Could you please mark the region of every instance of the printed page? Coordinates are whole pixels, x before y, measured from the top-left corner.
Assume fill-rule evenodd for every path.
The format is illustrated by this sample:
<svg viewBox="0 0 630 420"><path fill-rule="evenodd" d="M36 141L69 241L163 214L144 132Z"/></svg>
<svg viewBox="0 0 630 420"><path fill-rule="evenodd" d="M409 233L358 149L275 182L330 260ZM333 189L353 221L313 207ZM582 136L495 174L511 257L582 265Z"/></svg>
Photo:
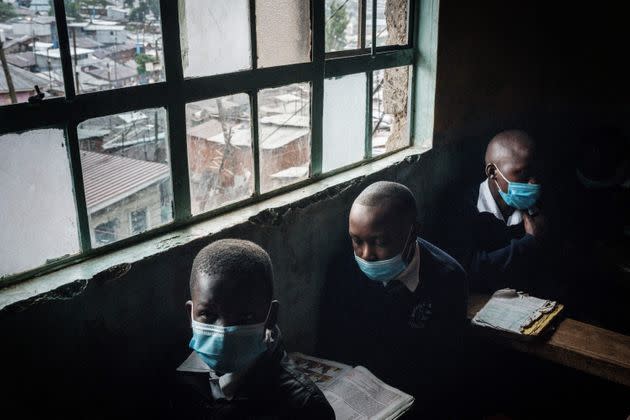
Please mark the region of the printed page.
<svg viewBox="0 0 630 420"><path fill-rule="evenodd" d="M357 367L336 379L323 392L335 412L337 419L345 420L364 419L393 419L398 417L410 407L414 401L413 397L384 383L362 366Z"/></svg>
<svg viewBox="0 0 630 420"><path fill-rule="evenodd" d="M325 390L337 378L347 372L351 371L353 367L341 363L306 355L298 352L288 353L288 357L293 361L295 368L303 373L311 379L321 390Z"/></svg>
<svg viewBox="0 0 630 420"><path fill-rule="evenodd" d="M472 320L473 324L516 333L521 334L524 328L530 325L544 314L553 310L556 306L556 302L529 296L513 289L500 289L494 293L492 297L480 311L476 314Z"/></svg>

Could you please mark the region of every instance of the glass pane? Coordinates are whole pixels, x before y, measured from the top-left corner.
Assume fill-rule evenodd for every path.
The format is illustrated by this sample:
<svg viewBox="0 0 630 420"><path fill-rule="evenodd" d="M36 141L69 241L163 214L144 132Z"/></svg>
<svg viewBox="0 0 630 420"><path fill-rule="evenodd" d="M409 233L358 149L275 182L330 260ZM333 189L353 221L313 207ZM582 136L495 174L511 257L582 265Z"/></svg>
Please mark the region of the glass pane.
<svg viewBox="0 0 630 420"><path fill-rule="evenodd" d="M408 146L410 142L408 119L408 102L410 82L410 67L398 67L374 71L373 78L372 118L373 122L372 152L373 156L392 151Z"/></svg>
<svg viewBox="0 0 630 420"><path fill-rule="evenodd" d="M261 192L266 192L307 178L309 174L310 162L310 139L311 135L310 124L311 91L309 83L298 83L290 85L271 89L260 90L258 98L259 104L259 148L261 180L260 179Z"/></svg>
<svg viewBox="0 0 630 420"><path fill-rule="evenodd" d="M325 51L329 52L356 49L360 47L359 42L359 34L360 30L359 21L359 0L326 0L325 8Z"/></svg>
<svg viewBox="0 0 630 420"><path fill-rule="evenodd" d="M58 42L55 17L45 15L52 10L47 0L38 4L32 1L29 8L26 3L14 2L0 2L0 48L4 53L6 64L6 69L0 64L0 105L28 102L29 98L38 94L36 85L44 99L65 95L58 50ZM41 15L35 14L39 8Z"/></svg>
<svg viewBox="0 0 630 420"><path fill-rule="evenodd" d="M179 0L180 18L180 36L184 73L184 77L194 77L228 73L251 68L251 48L249 14L249 0L212 1L204 0Z"/></svg>
<svg viewBox="0 0 630 420"><path fill-rule="evenodd" d="M407 45L407 40L408 4L410 0L377 0L376 46L399 45Z"/></svg>
<svg viewBox="0 0 630 420"><path fill-rule="evenodd" d="M325 79L324 90L323 135L323 145L322 170L325 172L362 160L364 156L365 148L366 104L366 74L362 73L334 79Z"/></svg>
<svg viewBox="0 0 630 420"><path fill-rule="evenodd" d="M86 120L78 126L78 134L81 153L81 160L86 202L93 246L98 247L143 232L172 221L172 190L166 122L166 112L162 107L118 114Z"/></svg>
<svg viewBox="0 0 630 420"><path fill-rule="evenodd" d="M186 104L188 157L192 214L194 215L215 209L223 205L250 197L254 190L254 168L252 148L252 137L250 121L250 108L249 97L246 93L228 96Z"/></svg>
<svg viewBox="0 0 630 420"><path fill-rule="evenodd" d="M0 137L0 217L1 225L0 236L3 246L0 255L0 276L14 274L38 267L53 259L79 252L79 246L75 205L68 156L63 131L59 129L34 130L23 134L9 134Z"/></svg>
<svg viewBox="0 0 630 420"><path fill-rule="evenodd" d="M70 51L74 69L74 83L78 93L85 93L165 81L163 66L163 49L159 0L123 1L113 5L103 1L64 0L68 24Z"/></svg>
<svg viewBox="0 0 630 420"><path fill-rule="evenodd" d="M305 0L257 0L256 5L256 20L258 67L267 67L306 62L310 61L311 43L310 2Z"/></svg>

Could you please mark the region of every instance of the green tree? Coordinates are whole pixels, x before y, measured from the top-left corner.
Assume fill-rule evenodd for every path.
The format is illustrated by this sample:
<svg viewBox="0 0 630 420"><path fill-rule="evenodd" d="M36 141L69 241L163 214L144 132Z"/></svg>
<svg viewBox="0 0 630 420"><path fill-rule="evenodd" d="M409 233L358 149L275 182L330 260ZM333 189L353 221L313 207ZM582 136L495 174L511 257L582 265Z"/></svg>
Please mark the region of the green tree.
<svg viewBox="0 0 630 420"><path fill-rule="evenodd" d="M345 3L340 0L332 0L328 5L328 9L326 15L326 33L325 37L326 51L336 51L343 50L347 44L345 36L345 31L348 24L349 20L345 7Z"/></svg>
<svg viewBox="0 0 630 420"><path fill-rule="evenodd" d="M14 17L17 15L14 8L12 4L8 4L3 2L0 2L0 21L4 21Z"/></svg>
<svg viewBox="0 0 630 420"><path fill-rule="evenodd" d="M148 6L146 1L140 1L139 6L133 9L132 10L129 17L130 21L137 22L143 22L145 21L145 17L149 12L149 6Z"/></svg>
<svg viewBox="0 0 630 420"><path fill-rule="evenodd" d="M155 17L156 19L160 19L160 1L158 0L147 0L148 7Z"/></svg>
<svg viewBox="0 0 630 420"><path fill-rule="evenodd" d="M155 61L153 60L155 59L151 56L146 54L140 54L136 55L135 60L137 64L137 70L140 75L146 74L146 63Z"/></svg>

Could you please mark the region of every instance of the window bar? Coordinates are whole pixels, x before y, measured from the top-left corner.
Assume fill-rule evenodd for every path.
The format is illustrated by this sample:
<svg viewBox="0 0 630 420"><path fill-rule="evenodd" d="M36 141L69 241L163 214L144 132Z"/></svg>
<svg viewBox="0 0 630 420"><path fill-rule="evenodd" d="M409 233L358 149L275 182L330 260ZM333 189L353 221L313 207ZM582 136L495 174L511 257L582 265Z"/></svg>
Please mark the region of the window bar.
<svg viewBox="0 0 630 420"><path fill-rule="evenodd" d="M420 8L416 6L416 1L409 0L407 6L408 13L407 26L407 46L411 47L415 46L415 36L417 31L413 30L415 26L415 22L417 22L416 10Z"/></svg>
<svg viewBox="0 0 630 420"><path fill-rule="evenodd" d="M359 43L358 47L361 49L365 49L366 37L366 20L367 12L366 8L367 4L367 0L360 0L358 17L359 21Z"/></svg>
<svg viewBox="0 0 630 420"><path fill-rule="evenodd" d="M186 127L185 104L183 93L184 77L180 42L179 37L179 19L178 2L174 1L160 1L162 25L163 56L167 83L168 107L168 133L174 202L173 216L175 221L188 220L191 216L190 191L188 165Z"/></svg>
<svg viewBox="0 0 630 420"><path fill-rule="evenodd" d="M377 0L372 0L372 16L371 23L372 27L371 38L372 38L371 45L371 55L374 56L376 51L376 27L377 5Z"/></svg>
<svg viewBox="0 0 630 420"><path fill-rule="evenodd" d="M325 0L312 0L312 56L314 72L312 81L311 90L312 105L311 110L311 177L316 177L320 175L322 170L322 156L323 114L325 63Z"/></svg>
<svg viewBox="0 0 630 420"><path fill-rule="evenodd" d="M260 162L259 137L258 112L258 92L254 90L250 92L250 111L251 119L252 141L252 147L254 163L254 196L260 195L260 184L261 179Z"/></svg>
<svg viewBox="0 0 630 420"><path fill-rule="evenodd" d="M74 72L77 70L73 68L72 59L70 51L70 47L65 9L64 0L54 0L54 7L60 52L60 56L62 63L62 70L64 82L65 94L66 98L72 99L76 96L76 92L74 84Z"/></svg>
<svg viewBox="0 0 630 420"><path fill-rule="evenodd" d="M261 181L259 139L258 110L258 90L249 91L250 99L251 132L252 134L252 148L254 164L254 196L258 196L261 192L260 187ZM249 7L250 30L252 69L256 69L258 64L257 47L256 18L256 0L249 0Z"/></svg>
<svg viewBox="0 0 630 420"><path fill-rule="evenodd" d="M368 71L366 74L366 117L365 140L365 154L364 152L365 159L370 159L372 156L372 139L373 135L372 120L372 101L373 79L373 71Z"/></svg>
<svg viewBox="0 0 630 420"><path fill-rule="evenodd" d="M69 120L66 132L69 156L71 165L71 170L77 215L78 229L81 249L84 253L92 249L89 221L89 217L85 195L79 143L77 128L78 123L74 120Z"/></svg>

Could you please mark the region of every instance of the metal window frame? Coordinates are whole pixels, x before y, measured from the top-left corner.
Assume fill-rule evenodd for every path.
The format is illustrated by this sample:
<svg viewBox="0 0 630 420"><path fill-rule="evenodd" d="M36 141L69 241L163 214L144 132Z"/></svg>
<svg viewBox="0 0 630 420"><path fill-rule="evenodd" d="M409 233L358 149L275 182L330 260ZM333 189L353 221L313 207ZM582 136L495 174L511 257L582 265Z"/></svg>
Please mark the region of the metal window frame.
<svg viewBox="0 0 630 420"><path fill-rule="evenodd" d="M160 1L163 52L166 81L155 83L76 95L64 0L53 0L60 48L65 91L65 96L47 99L39 103L20 103L0 107L0 135L51 127L63 127L65 131L77 214L80 254L61 258L30 270L0 277L1 287L43 274L156 237L165 233L311 184L325 178L387 156L394 152L371 157L371 119L372 74L374 70L413 65L415 56L413 45L417 19L415 0L408 1L408 45L375 47L376 12L372 14L372 45L370 49L345 51L341 54L325 54L325 0L311 0L311 62L272 67L258 68L255 11L256 0L250 0L250 35L252 42L252 68L244 71L189 79L184 78L181 54L178 1ZM102 246L92 247L84 191L77 126L87 119L117 114L148 108L165 108L167 112L167 126L173 193L173 221L148 231ZM187 103L244 92L250 96L255 177L255 192L251 197L195 216L191 214L187 148L185 107ZM258 90L309 81L311 89L311 176L307 179L266 193L260 194L260 176L258 118ZM367 73L367 123L370 129L365 132L365 160L322 174L322 131L324 79L355 73ZM370 1L376 11L375 0L360 0L362 7ZM415 75L411 81L411 93L415 92ZM410 129L410 145L414 142Z"/></svg>

